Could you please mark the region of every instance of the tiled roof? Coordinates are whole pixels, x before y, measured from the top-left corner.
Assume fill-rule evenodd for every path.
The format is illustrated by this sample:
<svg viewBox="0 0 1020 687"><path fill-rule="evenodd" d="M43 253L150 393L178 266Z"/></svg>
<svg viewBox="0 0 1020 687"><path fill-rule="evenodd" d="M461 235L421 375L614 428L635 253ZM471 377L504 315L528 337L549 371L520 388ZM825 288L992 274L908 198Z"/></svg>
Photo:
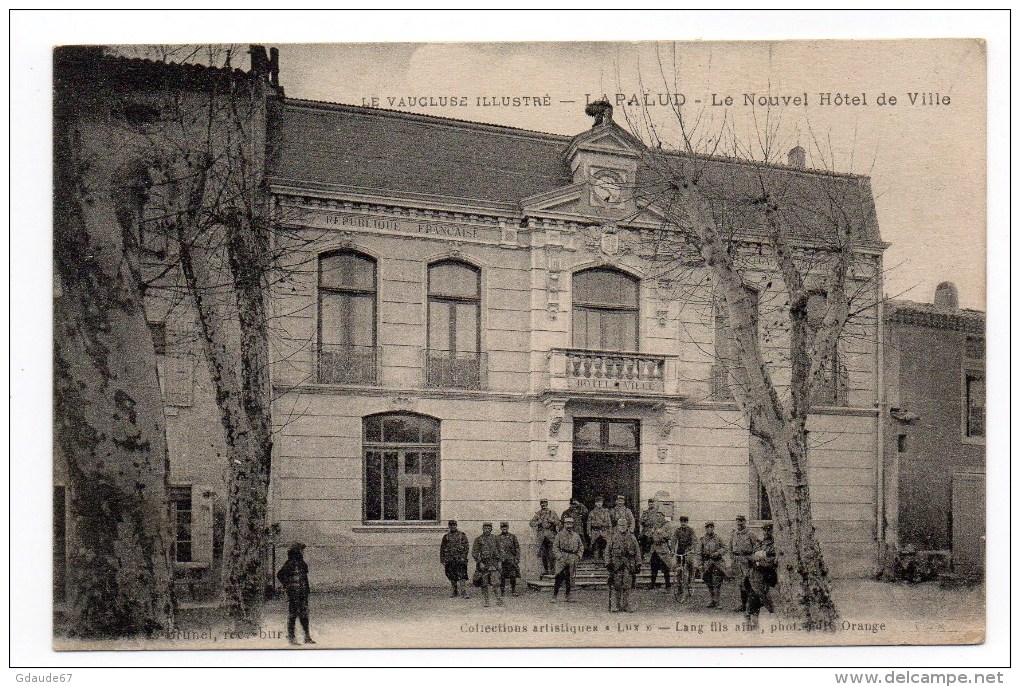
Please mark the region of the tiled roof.
<svg viewBox="0 0 1020 687"><path fill-rule="evenodd" d="M283 112L281 158L273 173L274 181L344 186L385 195L409 194L512 205L526 197L570 184L571 179L561 155L570 138L506 127L353 106L288 100Z"/></svg>
<svg viewBox="0 0 1020 687"><path fill-rule="evenodd" d="M564 155L575 138L487 124L371 108L291 99L286 101L282 117L280 159L272 173L273 181L283 185L334 188L370 195L425 197L497 205L517 210L522 199L572 184ZM763 182L782 203L790 230L802 237L829 238L833 234L828 218L850 219L857 237L873 244L880 241L872 194L867 177L828 173L712 156L647 151L649 160L665 160L670 169L697 174L706 193L747 209L751 200L760 196ZM670 192L651 168L645 168L638 177L635 195L640 206L644 200L662 202Z"/></svg>
<svg viewBox="0 0 1020 687"><path fill-rule="evenodd" d="M888 300L886 304L886 319L892 322L979 334L983 334L985 330L986 314L982 311L967 309L942 310L929 303L922 303L904 300Z"/></svg>

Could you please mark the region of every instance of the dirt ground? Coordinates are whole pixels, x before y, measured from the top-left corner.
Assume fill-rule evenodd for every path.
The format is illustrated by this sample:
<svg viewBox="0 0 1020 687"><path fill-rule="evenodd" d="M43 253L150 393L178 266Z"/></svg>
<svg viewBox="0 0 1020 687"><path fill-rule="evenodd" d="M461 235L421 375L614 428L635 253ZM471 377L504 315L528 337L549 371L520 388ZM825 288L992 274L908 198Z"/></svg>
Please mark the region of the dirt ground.
<svg viewBox="0 0 1020 687"><path fill-rule="evenodd" d="M312 595L310 602L311 630L317 644L290 648L286 636L287 606L285 599L268 601L261 636L244 638L231 636L231 627L218 608L188 609L179 613L177 635L148 640L127 640L87 643L55 637L54 649L272 649L460 647L570 647L969 644L984 640L984 586L944 589L933 583L914 585L846 580L833 582L833 593L841 615L834 632L809 630L796 621L763 612L756 631L743 627L736 584L726 583L720 609L707 609L708 591L699 584L691 601L681 605L660 589L631 592L637 609L634 613L609 613L607 590L575 591L575 603L550 603L550 592L523 591L520 597L508 597L504 606L484 608L480 590L473 590L471 599L449 598L449 588L357 590Z"/></svg>

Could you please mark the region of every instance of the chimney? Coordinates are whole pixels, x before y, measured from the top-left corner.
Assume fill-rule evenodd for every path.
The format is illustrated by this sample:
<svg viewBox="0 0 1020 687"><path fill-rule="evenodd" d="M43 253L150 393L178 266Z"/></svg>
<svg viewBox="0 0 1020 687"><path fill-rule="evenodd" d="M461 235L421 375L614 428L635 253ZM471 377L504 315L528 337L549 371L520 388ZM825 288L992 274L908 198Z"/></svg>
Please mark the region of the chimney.
<svg viewBox="0 0 1020 687"><path fill-rule="evenodd" d="M788 166L803 169L806 167L806 153L805 149L799 146L796 146L789 151L788 156Z"/></svg>
<svg viewBox="0 0 1020 687"><path fill-rule="evenodd" d="M594 118L593 128L605 124L610 124L612 121L612 116L613 108L611 104L608 100L602 100L589 103L584 110L586 114Z"/></svg>
<svg viewBox="0 0 1020 687"><path fill-rule="evenodd" d="M953 311L959 309L957 288L954 283L946 281L939 284L936 289L934 299L934 306L937 310L944 311Z"/></svg>

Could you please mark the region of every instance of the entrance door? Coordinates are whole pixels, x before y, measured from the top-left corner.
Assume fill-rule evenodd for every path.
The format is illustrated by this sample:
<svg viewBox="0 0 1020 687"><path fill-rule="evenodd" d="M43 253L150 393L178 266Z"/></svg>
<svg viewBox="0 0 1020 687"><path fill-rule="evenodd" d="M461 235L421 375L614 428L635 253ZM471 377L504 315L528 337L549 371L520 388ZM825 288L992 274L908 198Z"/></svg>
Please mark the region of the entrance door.
<svg viewBox="0 0 1020 687"><path fill-rule="evenodd" d="M602 496L605 507L612 508L617 495L625 495L628 507L637 514L640 479L639 422L635 420L618 420L595 418L579 418L574 420L574 432L572 474L572 496L577 498L590 510L593 506L595 497Z"/></svg>

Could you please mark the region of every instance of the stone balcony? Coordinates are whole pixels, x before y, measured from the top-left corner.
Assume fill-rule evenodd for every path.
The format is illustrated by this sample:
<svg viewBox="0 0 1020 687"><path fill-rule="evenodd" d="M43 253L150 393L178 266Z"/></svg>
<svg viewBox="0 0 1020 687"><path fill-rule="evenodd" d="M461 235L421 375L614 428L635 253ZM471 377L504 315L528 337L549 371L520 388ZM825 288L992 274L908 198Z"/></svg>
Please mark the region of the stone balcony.
<svg viewBox="0 0 1020 687"><path fill-rule="evenodd" d="M671 395L677 393L676 356L631 352L602 351L579 349L556 348L549 351L549 391L574 391L616 395Z"/></svg>

